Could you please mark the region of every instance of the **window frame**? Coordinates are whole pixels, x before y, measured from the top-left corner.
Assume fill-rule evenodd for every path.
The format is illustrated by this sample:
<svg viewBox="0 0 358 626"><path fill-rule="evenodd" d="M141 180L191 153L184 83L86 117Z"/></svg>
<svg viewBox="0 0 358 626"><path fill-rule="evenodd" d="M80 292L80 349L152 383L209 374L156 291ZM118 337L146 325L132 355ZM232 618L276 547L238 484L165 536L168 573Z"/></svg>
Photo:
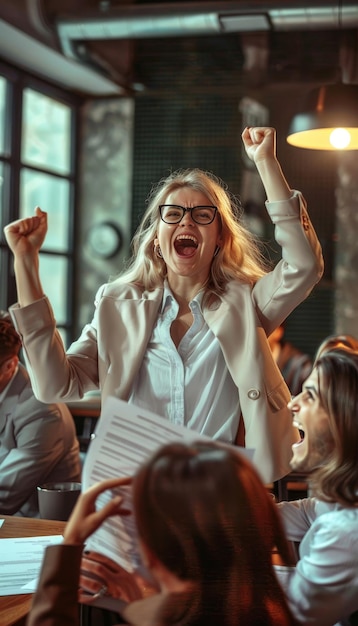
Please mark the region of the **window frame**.
<svg viewBox="0 0 358 626"><path fill-rule="evenodd" d="M79 137L79 127L80 111L84 98L65 90L60 87L0 61L0 75L4 77L8 83L9 89L6 100L5 115L5 154L0 154L0 162L8 171L4 178L5 184L2 192L3 209L1 222L5 225L19 218L20 212L20 179L22 169L48 174L53 177L69 181L69 217L68 248L60 252L47 250L40 253L44 255L53 255L67 259L67 303L64 323L59 324L59 329L65 332L68 344L74 339L75 327L76 301L75 297L76 279L76 249L75 245L78 226L76 212L76 208L79 190L78 171ZM70 139L70 172L66 174L60 174L45 168L21 162L23 95L25 89L32 89L69 107L70 113L71 134ZM0 308L7 309L17 300L15 282L13 272L13 256L6 243L4 235L1 228L0 243L1 266L0 279Z"/></svg>

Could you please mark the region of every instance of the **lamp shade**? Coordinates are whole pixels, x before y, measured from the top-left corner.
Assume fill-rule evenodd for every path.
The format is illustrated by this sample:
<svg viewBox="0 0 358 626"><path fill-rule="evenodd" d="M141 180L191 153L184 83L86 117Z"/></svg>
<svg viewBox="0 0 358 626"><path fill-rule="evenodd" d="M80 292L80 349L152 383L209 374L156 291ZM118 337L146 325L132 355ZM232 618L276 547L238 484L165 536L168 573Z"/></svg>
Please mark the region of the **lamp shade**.
<svg viewBox="0 0 358 626"><path fill-rule="evenodd" d="M358 150L358 85L340 83L318 87L309 92L300 112L295 115L291 122L286 142L296 147L318 150Z"/></svg>

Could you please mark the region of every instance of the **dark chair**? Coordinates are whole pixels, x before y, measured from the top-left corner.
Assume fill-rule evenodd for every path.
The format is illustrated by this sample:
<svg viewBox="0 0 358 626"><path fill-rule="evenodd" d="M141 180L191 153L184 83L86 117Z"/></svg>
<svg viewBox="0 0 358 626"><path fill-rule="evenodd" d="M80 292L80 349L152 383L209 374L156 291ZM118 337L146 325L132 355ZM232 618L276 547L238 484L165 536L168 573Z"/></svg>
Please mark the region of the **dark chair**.
<svg viewBox="0 0 358 626"><path fill-rule="evenodd" d="M307 474L302 473L293 471L288 474L274 483L274 491L278 501L294 499L298 499L295 497L299 492L301 498L301 493L306 498L308 489L307 478Z"/></svg>
<svg viewBox="0 0 358 626"><path fill-rule="evenodd" d="M80 604L82 605L79 605L80 609L80 626L109 626L125 624L122 617L118 614L112 611L105 609Z"/></svg>

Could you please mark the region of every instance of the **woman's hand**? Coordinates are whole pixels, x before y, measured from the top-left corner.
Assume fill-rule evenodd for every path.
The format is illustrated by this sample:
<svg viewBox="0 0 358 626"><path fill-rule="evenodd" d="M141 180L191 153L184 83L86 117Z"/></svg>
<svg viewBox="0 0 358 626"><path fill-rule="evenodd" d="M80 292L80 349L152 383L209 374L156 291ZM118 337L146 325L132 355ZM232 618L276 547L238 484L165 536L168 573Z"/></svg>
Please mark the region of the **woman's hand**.
<svg viewBox="0 0 358 626"><path fill-rule="evenodd" d="M121 599L128 603L138 599L158 592L158 588L153 581L147 580L139 572L128 572L113 560L105 555L92 551L85 551L82 556L79 586L79 603L90 604L100 596L105 595ZM132 478L107 479L93 485L80 496L65 529L64 536L64 543L71 544L82 544L109 516L117 514L124 515L130 515L131 511L122 506L123 500L121 496L115 496L99 510L95 511L95 503L97 498L102 492L119 487L127 486L132 483Z"/></svg>
<svg viewBox="0 0 358 626"><path fill-rule="evenodd" d="M245 149L248 156L255 164L260 177L265 189L268 201L285 201L292 197L292 192L286 180L276 155L276 130L271 127L246 127L242 134L242 138Z"/></svg>
<svg viewBox="0 0 358 626"><path fill-rule="evenodd" d="M109 517L116 514L125 515L132 514L128 509L123 508L122 503L124 499L120 496L115 496L100 509L96 511L96 501L99 495L105 491L119 487L130 485L133 479L130 476L125 478L114 478L105 480L94 484L81 494L77 502L64 531L64 543L73 545L84 544L87 538Z"/></svg>
<svg viewBox="0 0 358 626"><path fill-rule="evenodd" d="M261 160L269 158L276 158L276 132L274 128L268 127L246 127L242 134L242 138L246 152L249 158L257 164Z"/></svg>
<svg viewBox="0 0 358 626"><path fill-rule="evenodd" d="M47 214L38 207L36 207L34 216L17 220L11 223L4 228L4 233L9 247L15 256L21 256L36 255L39 251L44 241L47 231Z"/></svg>
<svg viewBox="0 0 358 626"><path fill-rule="evenodd" d="M145 578L138 572L129 572L114 561L106 556L93 551L85 552L82 557L79 585L79 602L86 604L90 604L99 597L104 595L123 600L128 603L132 602L143 597L158 593L159 589L155 582Z"/></svg>

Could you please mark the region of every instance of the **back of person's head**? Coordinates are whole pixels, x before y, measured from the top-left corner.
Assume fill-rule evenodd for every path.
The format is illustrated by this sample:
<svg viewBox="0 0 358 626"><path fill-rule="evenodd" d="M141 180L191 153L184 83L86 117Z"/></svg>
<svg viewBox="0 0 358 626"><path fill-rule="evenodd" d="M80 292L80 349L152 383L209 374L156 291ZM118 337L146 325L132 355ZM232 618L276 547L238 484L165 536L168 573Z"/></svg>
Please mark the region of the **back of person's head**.
<svg viewBox="0 0 358 626"><path fill-rule="evenodd" d="M197 614L205 614L206 623L235 624L241 623L284 624L292 623L281 589L274 575L272 564L272 549L277 546L287 563L290 559L290 553L274 503L252 465L243 456L210 442L187 445L178 443L164 446L138 472L134 482L134 509L139 536L143 544L171 572L183 581L192 581L196 584ZM195 619L187 623L200 624ZM212 616L212 622L208 622L208 616Z"/></svg>
<svg viewBox="0 0 358 626"><path fill-rule="evenodd" d="M317 360L323 353L332 349L341 348L348 348L354 351L358 352L358 339L351 335L345 334L341 334L339 335L333 335L329 336L322 341L318 348L316 352L315 360Z"/></svg>
<svg viewBox="0 0 358 626"><path fill-rule="evenodd" d="M358 506L358 417L357 413L358 405L358 352L346 347L324 351L315 363L318 382L318 393L321 405L328 415L330 428L335 445L326 464L314 472L312 479L312 484L316 495L322 499L335 502L339 502L346 506Z"/></svg>
<svg viewBox="0 0 358 626"><path fill-rule="evenodd" d="M14 356L18 356L21 346L21 340L19 336L12 323L10 315L5 311L0 311L0 366L9 359L13 358Z"/></svg>

